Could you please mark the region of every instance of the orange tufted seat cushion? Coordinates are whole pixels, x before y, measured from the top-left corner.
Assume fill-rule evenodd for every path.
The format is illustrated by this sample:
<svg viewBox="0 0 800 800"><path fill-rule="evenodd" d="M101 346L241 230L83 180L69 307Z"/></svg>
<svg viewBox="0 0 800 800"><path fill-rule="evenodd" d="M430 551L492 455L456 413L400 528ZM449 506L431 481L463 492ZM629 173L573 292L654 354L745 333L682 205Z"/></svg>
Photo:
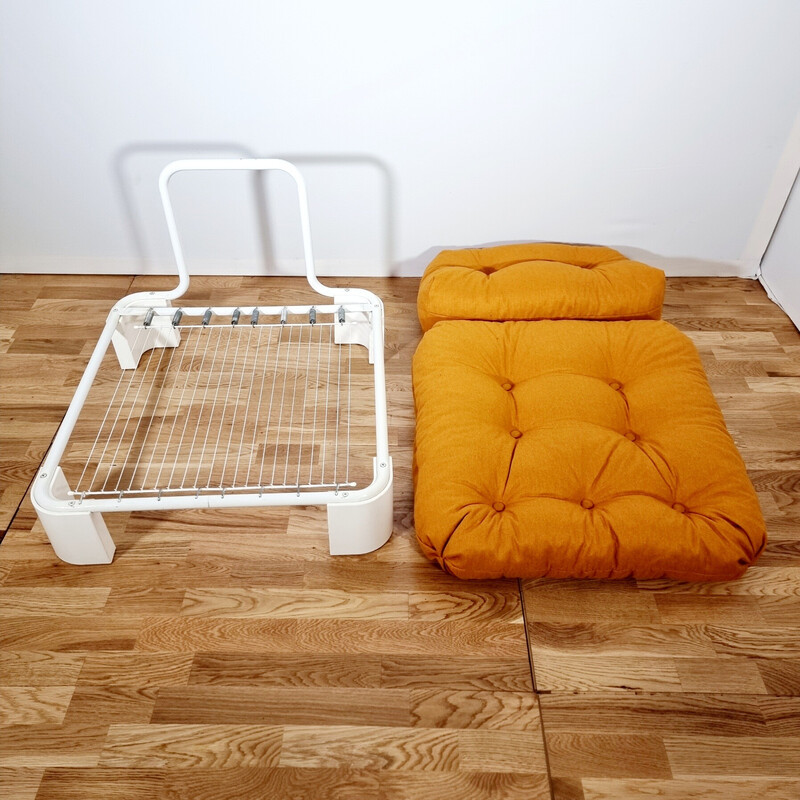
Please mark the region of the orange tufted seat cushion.
<svg viewBox="0 0 800 800"><path fill-rule="evenodd" d="M697 352L687 337L662 321L547 321L498 323L469 321L441 321L425 334L413 360L413 380L417 418L414 473L416 534L424 553L454 575L464 578L524 577L649 578L667 577L679 580L723 580L740 576L765 545L765 527L755 493L708 385Z"/></svg>
<svg viewBox="0 0 800 800"><path fill-rule="evenodd" d="M536 243L474 249L443 251L428 266L421 282L418 297L418 313L423 330L428 330L438 321L452 319L485 320L585 319L660 319L665 288L664 273L660 270L628 259L616 251L605 247L546 243Z"/></svg>

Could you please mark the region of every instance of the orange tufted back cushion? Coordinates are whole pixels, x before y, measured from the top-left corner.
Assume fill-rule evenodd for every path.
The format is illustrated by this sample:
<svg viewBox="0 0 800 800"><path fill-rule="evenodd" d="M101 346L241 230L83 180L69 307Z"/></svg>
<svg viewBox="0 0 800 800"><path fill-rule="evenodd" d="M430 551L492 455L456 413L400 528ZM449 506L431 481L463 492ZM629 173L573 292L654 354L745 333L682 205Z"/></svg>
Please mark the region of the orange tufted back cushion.
<svg viewBox="0 0 800 800"><path fill-rule="evenodd" d="M423 330L428 330L438 321L452 319L487 320L585 319L589 320L660 319L666 280L661 270L630 260L608 247L540 243L472 249L442 251L428 266L421 281L418 297L418 314Z"/></svg>

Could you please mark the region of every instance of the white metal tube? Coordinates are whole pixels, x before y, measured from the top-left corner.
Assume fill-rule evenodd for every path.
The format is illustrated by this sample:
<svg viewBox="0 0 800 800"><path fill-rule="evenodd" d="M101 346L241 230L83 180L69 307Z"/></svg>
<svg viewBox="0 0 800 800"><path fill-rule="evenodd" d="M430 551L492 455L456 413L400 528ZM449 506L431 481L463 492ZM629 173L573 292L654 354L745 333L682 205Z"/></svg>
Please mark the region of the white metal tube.
<svg viewBox="0 0 800 800"><path fill-rule="evenodd" d="M388 450L388 425L385 382L384 347L383 304L377 296L368 292L364 293L370 295L375 305L371 330L373 350L375 356L373 365L374 369L375 416L377 447L377 465L388 464L389 455Z"/></svg>
<svg viewBox="0 0 800 800"><path fill-rule="evenodd" d="M381 476L366 488L342 491L308 492L304 491L298 494L296 490L271 493L264 492L260 497L258 493L218 493L207 495L202 494L198 497L194 494L178 496L146 497L125 496L121 499L85 499L81 502L73 501L49 500L41 507L50 511L99 512L116 512L213 508L257 507L293 505L325 505L337 503L348 504L371 500L378 496L388 484L390 476L387 472L385 479Z"/></svg>
<svg viewBox="0 0 800 800"><path fill-rule="evenodd" d="M262 171L269 170L281 171L292 177L296 184L303 242L306 276L311 287L321 295L333 297L335 290L322 284L317 278L314 266L306 186L302 175L294 165L282 159L248 158L244 159L193 159L175 161L165 167L159 178L159 187L179 276L179 285L164 296L170 299L183 295L188 287L189 278L178 233L168 189L169 181L176 173L184 171L236 170Z"/></svg>
<svg viewBox="0 0 800 800"><path fill-rule="evenodd" d="M46 508L51 504L52 494L52 483L56 476L56 471L97 373L110 343L120 315L112 310L95 347L70 404L35 480L32 492L32 500Z"/></svg>

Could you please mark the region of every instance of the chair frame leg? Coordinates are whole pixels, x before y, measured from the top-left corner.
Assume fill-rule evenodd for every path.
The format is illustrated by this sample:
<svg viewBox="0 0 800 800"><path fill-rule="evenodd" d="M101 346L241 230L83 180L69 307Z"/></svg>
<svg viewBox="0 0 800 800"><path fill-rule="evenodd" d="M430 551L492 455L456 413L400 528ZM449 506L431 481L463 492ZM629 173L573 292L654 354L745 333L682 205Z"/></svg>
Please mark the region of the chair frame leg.
<svg viewBox="0 0 800 800"><path fill-rule="evenodd" d="M389 460L389 482L382 492L372 499L355 503L332 503L327 506L329 541L329 550L331 555L349 555L362 554L374 551L387 542L391 535L393 526L393 479L391 458Z"/></svg>

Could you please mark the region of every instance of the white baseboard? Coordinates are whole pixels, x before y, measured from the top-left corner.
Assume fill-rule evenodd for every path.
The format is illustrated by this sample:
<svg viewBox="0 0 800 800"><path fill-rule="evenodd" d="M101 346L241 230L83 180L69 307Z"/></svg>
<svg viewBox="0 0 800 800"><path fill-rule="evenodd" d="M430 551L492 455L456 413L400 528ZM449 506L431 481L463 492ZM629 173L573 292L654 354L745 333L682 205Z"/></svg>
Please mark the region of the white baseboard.
<svg viewBox="0 0 800 800"><path fill-rule="evenodd" d="M32 257L0 261L0 273L43 274L72 274L177 275L172 261L145 261L131 257L100 258L60 257ZM756 278L757 264L739 260L723 261L687 257L663 256L638 248L611 245L627 257L663 269L668 277L719 277L726 276ZM431 247L416 257L400 261L391 266L370 260L318 259L316 264L319 277L420 277L428 263L443 249L461 249L456 247ZM282 259L271 270L253 260L195 259L189 265L190 273L195 275L270 276L304 276L304 262L300 259ZM502 243L494 242L487 246Z"/></svg>
<svg viewBox="0 0 800 800"><path fill-rule="evenodd" d="M0 263L0 273L41 274L169 275L177 275L176 267L172 261L145 261L131 257L102 258L56 257L35 257L20 259L8 259ZM191 275L271 276L304 276L305 266L303 259L287 259L280 261L271 269L250 259L231 260L219 259L193 259L188 265ZM380 277L393 275L390 268L370 260L316 259L316 272L321 277Z"/></svg>

